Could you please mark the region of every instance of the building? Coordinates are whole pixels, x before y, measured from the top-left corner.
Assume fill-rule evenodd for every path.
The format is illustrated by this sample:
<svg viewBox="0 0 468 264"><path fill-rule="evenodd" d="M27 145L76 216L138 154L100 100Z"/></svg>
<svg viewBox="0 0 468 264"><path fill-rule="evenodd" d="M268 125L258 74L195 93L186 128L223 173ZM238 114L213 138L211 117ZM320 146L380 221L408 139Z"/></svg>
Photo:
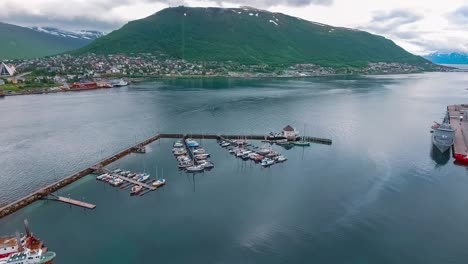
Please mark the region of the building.
<svg viewBox="0 0 468 264"><path fill-rule="evenodd" d="M2 79L0 79L0 85L4 85L5 83L6 82Z"/></svg>
<svg viewBox="0 0 468 264"><path fill-rule="evenodd" d="M6 77L13 76L15 74L16 70L14 66L9 66L2 62L0 65L0 76L8 76Z"/></svg>
<svg viewBox="0 0 468 264"><path fill-rule="evenodd" d="M296 140L297 136L297 133L294 128L289 125L284 128L283 129L283 136L287 138L289 140Z"/></svg>

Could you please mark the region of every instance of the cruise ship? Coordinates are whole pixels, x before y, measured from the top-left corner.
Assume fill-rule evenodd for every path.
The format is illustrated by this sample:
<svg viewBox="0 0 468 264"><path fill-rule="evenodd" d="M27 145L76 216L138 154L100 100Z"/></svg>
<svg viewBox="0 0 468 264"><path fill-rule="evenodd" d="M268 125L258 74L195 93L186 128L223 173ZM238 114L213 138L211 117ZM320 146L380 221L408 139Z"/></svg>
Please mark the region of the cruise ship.
<svg viewBox="0 0 468 264"><path fill-rule="evenodd" d="M452 128L449 122L449 118L448 113L447 113L442 123L443 124L434 123L436 124L431 127L433 128L432 143L436 146L439 151L443 153L449 149L453 144L454 142L455 132Z"/></svg>

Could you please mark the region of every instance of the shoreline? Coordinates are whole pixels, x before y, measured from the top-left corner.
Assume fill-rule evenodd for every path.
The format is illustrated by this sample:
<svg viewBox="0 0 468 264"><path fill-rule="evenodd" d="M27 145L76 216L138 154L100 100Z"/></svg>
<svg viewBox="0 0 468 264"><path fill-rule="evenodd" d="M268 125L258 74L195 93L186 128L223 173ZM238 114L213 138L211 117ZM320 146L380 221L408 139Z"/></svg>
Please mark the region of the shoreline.
<svg viewBox="0 0 468 264"><path fill-rule="evenodd" d="M189 80L204 79L296 79L315 78L338 77L354 77L377 76L402 75L431 73L434 72L442 73L461 72L468 72L468 70L458 69L453 71L432 71L410 72L388 73L362 74L328 74L304 76L298 76L266 75L238 75L234 76L230 75L193 75L155 76L150 76L128 77L126 78L130 81L129 85L131 84L156 80L181 80L185 79ZM99 90L117 88L122 88L120 87L114 87L110 88L106 87L99 87L99 88L80 90L75 90L71 89L65 90L58 90L17 93L3 93L4 97L28 95L53 94L57 93L80 92L92 91ZM34 89L42 89L40 88L31 88Z"/></svg>

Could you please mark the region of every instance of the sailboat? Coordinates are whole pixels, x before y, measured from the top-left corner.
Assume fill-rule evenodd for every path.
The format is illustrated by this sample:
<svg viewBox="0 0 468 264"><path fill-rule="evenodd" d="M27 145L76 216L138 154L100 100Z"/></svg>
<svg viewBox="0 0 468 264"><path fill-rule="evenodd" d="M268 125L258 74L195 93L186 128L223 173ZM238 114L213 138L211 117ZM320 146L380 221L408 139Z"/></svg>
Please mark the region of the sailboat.
<svg viewBox="0 0 468 264"><path fill-rule="evenodd" d="M156 178L157 176L157 180L151 184L155 187L158 188L164 185L165 185L166 181L164 178L160 179L159 180L157 175ZM162 170L162 178L163 176L163 168Z"/></svg>
<svg viewBox="0 0 468 264"><path fill-rule="evenodd" d="M305 126L304 124L304 129L302 139L299 141L295 141L293 144L297 146L303 146L301 147L310 146L310 143L304 140L305 130Z"/></svg>

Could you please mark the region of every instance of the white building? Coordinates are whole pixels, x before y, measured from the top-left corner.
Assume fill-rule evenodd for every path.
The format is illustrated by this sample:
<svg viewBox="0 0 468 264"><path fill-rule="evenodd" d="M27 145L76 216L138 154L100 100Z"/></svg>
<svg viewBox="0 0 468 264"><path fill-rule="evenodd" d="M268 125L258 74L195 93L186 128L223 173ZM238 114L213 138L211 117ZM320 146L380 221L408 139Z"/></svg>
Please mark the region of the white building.
<svg viewBox="0 0 468 264"><path fill-rule="evenodd" d="M296 140L297 134L297 133L294 128L289 125L284 128L283 129L283 136L287 138L289 140Z"/></svg>
<svg viewBox="0 0 468 264"><path fill-rule="evenodd" d="M14 66L9 66L2 62L0 66L0 76L13 76L15 74L16 70Z"/></svg>

